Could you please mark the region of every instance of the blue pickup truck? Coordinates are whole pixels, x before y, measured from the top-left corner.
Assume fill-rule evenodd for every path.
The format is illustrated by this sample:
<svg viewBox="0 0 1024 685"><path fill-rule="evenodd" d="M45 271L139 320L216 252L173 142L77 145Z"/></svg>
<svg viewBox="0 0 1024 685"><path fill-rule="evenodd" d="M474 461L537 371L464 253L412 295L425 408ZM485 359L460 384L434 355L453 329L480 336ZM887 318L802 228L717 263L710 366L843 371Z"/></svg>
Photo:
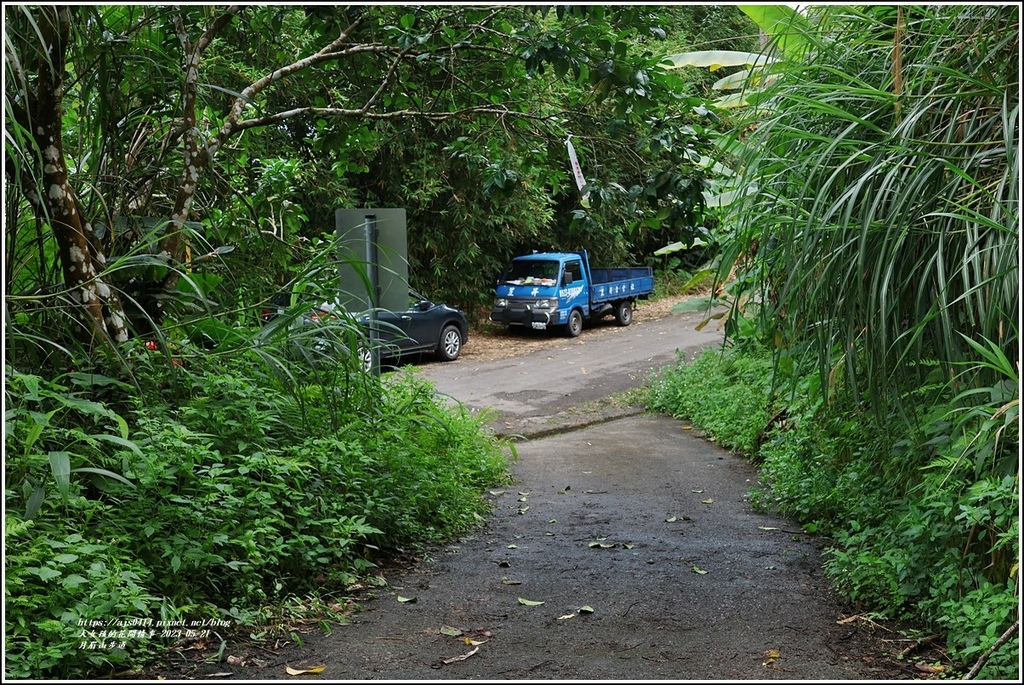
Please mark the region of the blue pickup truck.
<svg viewBox="0 0 1024 685"><path fill-rule="evenodd" d="M570 338L580 335L585 321L594 321L612 314L619 326L631 324L634 301L648 298L655 288L651 267L591 268L586 251L535 253L514 258L497 284L494 305L490 315L491 321L508 326L519 326L543 330L560 326Z"/></svg>

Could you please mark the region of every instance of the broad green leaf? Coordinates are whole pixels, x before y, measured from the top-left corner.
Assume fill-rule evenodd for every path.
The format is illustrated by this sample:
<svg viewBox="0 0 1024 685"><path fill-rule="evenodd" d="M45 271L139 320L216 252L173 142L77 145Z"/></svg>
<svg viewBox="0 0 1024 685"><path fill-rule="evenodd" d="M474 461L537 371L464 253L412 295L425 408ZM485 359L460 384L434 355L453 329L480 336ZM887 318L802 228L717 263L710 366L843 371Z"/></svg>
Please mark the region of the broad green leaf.
<svg viewBox="0 0 1024 685"><path fill-rule="evenodd" d="M129 449L141 457L143 452L134 441L128 440L122 437L108 434L97 434L95 435L90 435L89 438L95 440L99 440L109 442L120 445ZM127 424L125 424L124 430L127 431Z"/></svg>
<svg viewBox="0 0 1024 685"><path fill-rule="evenodd" d="M48 567L36 567L25 569L39 576L44 581L56 578L62 575L61 571Z"/></svg>
<svg viewBox="0 0 1024 685"><path fill-rule="evenodd" d="M51 469L59 491L62 497L66 497L69 490L71 467L70 469L70 458L67 452L59 451L49 452L49 461Z"/></svg>
<svg viewBox="0 0 1024 685"><path fill-rule="evenodd" d="M786 4L770 5L740 5L736 6L766 33L773 38L787 59L801 59L811 46L808 36L814 31L811 25L801 13Z"/></svg>
<svg viewBox="0 0 1024 685"><path fill-rule="evenodd" d="M88 582L88 580L82 576L77 574L72 574L65 577L61 582L63 587L72 588L82 585Z"/></svg>
<svg viewBox="0 0 1024 685"><path fill-rule="evenodd" d="M706 191L703 194L707 207L725 207L744 197L757 193L758 188L755 184L751 184L743 188L728 191L715 195Z"/></svg>
<svg viewBox="0 0 1024 685"><path fill-rule="evenodd" d="M460 629L445 625L440 628L440 633L448 636L457 637L462 635L464 631L460 630Z"/></svg>
<svg viewBox="0 0 1024 685"><path fill-rule="evenodd" d="M715 71L721 68L728 67L765 64L776 61L776 59L755 53L735 51L696 51L666 56L665 61L670 62L664 66L668 69L680 68L690 66L707 68L711 71Z"/></svg>
<svg viewBox="0 0 1024 685"><path fill-rule="evenodd" d="M698 566L694 565L692 568L693 572L700 575L704 575L708 573L708 571L700 568Z"/></svg>
<svg viewBox="0 0 1024 685"><path fill-rule="evenodd" d="M92 467L80 467L72 470L73 473L91 473L112 479L134 488L134 484L123 476L114 472L104 469Z"/></svg>
<svg viewBox="0 0 1024 685"><path fill-rule="evenodd" d="M38 511L42 504L45 498L45 488L41 485L33 490L27 501L26 506L25 518L28 520L32 519Z"/></svg>

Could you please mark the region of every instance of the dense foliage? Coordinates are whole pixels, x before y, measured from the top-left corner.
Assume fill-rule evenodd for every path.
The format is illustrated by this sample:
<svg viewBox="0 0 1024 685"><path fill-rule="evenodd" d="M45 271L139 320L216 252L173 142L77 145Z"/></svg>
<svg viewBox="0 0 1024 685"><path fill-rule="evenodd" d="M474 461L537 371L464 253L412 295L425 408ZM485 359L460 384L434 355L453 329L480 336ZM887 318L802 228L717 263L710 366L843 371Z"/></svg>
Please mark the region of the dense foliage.
<svg viewBox="0 0 1024 685"><path fill-rule="evenodd" d="M504 481L507 463L498 445L481 430L483 416L443 404L425 381L412 374L394 374L384 383L341 369L334 387L305 378L301 383L281 383L255 352L235 358L210 357L185 349L175 351L177 364L168 368L156 353L142 346L133 351L143 392L109 377L75 371L52 380L6 368L5 611L7 677L80 677L135 665L184 636L123 633L159 621L178 629L192 621L215 620L229 630L263 622L263 612L289 597L311 594L321 601L343 597L345 588L391 555L466 531L489 510L482 489Z"/></svg>
<svg viewBox="0 0 1024 685"><path fill-rule="evenodd" d="M4 11L9 42L5 122L9 189L6 234L8 291L25 298L7 305L64 344L152 334L170 314L164 307L184 274L217 271L225 285L204 295L222 318L251 316L263 300L294 282L309 260L308 245L334 232L336 208L367 206L403 207L408 210L410 274L415 288L477 314L508 257L526 248L589 248L597 261L651 262L653 250L675 240L709 236L702 195L706 171L700 164L717 121L701 108L698 88L659 66L664 38L676 47L693 29L683 9L661 14L641 6L542 7L389 6L154 7L150 6L19 7ZM569 170L565 141L571 137L591 186L589 207L582 204ZM735 42L750 43L750 30Z"/></svg>
<svg viewBox="0 0 1024 685"><path fill-rule="evenodd" d="M717 119L701 107L705 75L672 73L658 66L662 54L705 40L750 47L755 32L740 10L628 6L4 5L5 18L5 675L13 677L93 677L140 663L174 643L174 636L141 634L132 621L213 621L227 627L269 622L286 602L342 603L347 583L372 577L375 562L463 531L487 511L479 491L506 476L503 449L481 431L482 418L444 404L414 375L367 376L353 362L358 327L348 316L312 329L298 325L311 305L330 299L339 282L335 210L363 206L404 207L408 213L410 285L476 315L506 259L522 249L589 248L596 259L648 263L664 243L698 237L714 250L713 228L703 206L706 155ZM587 203L571 177L565 144L570 135L589 182ZM282 289L292 296L283 314L264 326L260 311ZM707 257L696 250L688 267Z"/></svg>
<svg viewBox="0 0 1024 685"><path fill-rule="evenodd" d="M891 617L914 616L946 636L951 656L961 665L974 664L980 677L1019 678L1019 15L1014 7L980 6L820 7L778 26L768 88L748 94L747 125L730 149L746 199L732 206L729 224L736 234L721 262L736 277L723 288L732 305L727 328L736 346L719 356L680 366L655 385L653 405L707 424L714 434L761 463L765 489L756 499L833 538L826 565L838 588L861 607ZM716 398L701 406L694 396Z"/></svg>

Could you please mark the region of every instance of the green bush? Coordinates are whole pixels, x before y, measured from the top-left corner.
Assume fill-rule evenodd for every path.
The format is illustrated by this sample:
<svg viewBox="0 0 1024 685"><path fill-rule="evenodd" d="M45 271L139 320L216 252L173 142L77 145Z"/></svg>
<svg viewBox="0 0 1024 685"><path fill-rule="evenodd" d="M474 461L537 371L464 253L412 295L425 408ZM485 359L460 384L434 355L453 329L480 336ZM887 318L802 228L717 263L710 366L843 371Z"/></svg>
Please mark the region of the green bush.
<svg viewBox="0 0 1024 685"><path fill-rule="evenodd" d="M240 354L228 359L189 359L171 371L153 366L161 396L123 416L63 385L7 369L5 571L8 677L87 677L141 663L166 644L159 636L134 636L96 649L84 627L97 620L105 630L116 620L251 619L269 605L300 594L339 592L392 552L408 550L464 532L488 510L481 491L508 478L502 447L481 429L487 417L442 402L429 383L412 373L390 373L384 382L361 373L353 385L320 386L308 379L289 385L265 370L260 356ZM148 364L137 366L139 384L147 387Z"/></svg>
<svg viewBox="0 0 1024 685"><path fill-rule="evenodd" d="M759 463L761 487L749 494L753 506L795 518L808 531L829 535L824 566L835 587L850 601L883 617L909 619L945 634L950 655L967 665L985 655L1019 616L1019 483L1015 473L1006 473L1006 453L1018 446L1013 400L1002 386L978 395L986 402L964 412L942 383L921 386L910 391L917 414L911 417L894 412L885 417L866 410L849 397L822 402L818 376L781 377L787 367L773 369L765 351L749 344L720 351L705 351L689 364L681 361L652 384L648 406L677 417L691 419L725 446L739 450ZM1016 678L1020 640L1014 638L992 653L978 676L995 679ZM765 431L773 373L776 386L796 389L771 400L784 418Z"/></svg>
<svg viewBox="0 0 1024 685"><path fill-rule="evenodd" d="M680 357L676 365L662 372L651 385L648 404L652 409L677 417L691 420L722 446L750 455L754 453L759 440L772 415L769 408L772 373L771 355L762 348L752 346L744 351L731 347L721 350L705 349L692 362Z"/></svg>

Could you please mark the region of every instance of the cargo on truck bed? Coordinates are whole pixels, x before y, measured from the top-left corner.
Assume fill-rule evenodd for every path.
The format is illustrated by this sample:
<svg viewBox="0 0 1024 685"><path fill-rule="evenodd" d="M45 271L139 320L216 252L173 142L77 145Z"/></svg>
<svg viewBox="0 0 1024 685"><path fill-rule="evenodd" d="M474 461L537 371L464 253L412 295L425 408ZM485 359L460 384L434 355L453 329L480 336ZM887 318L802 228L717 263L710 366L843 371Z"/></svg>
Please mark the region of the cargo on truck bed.
<svg viewBox="0 0 1024 685"><path fill-rule="evenodd" d="M491 321L509 326L521 326L536 329L562 328L569 337L576 337L581 333L585 321L594 321L612 314L620 326L630 325L635 300L648 298L655 288L651 267L590 268L587 252L537 252L514 258L497 284L495 301L490 316Z"/></svg>

